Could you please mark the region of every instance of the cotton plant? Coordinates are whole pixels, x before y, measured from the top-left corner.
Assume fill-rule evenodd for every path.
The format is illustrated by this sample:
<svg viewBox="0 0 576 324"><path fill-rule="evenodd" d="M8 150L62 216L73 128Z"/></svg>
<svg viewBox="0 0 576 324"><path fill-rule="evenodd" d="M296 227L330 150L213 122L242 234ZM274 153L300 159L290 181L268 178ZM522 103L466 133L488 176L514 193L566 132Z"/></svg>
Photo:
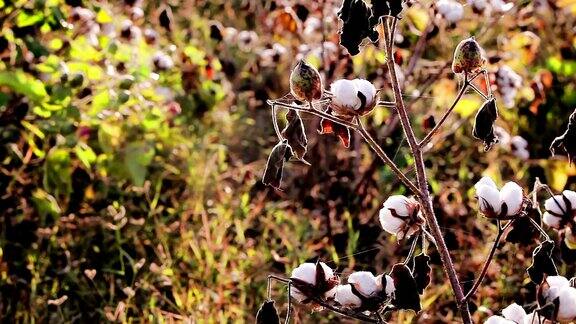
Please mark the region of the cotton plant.
<svg viewBox="0 0 576 324"><path fill-rule="evenodd" d="M293 302L370 323L383 323L390 312L405 310L417 313L422 311L420 297L430 283L430 258L426 253L429 243L435 246L445 275L452 289L462 322L468 324L473 323L470 311L470 302L485 279L501 239L507 230L523 222L535 228L540 235L540 242L533 252L532 263L525 274L551 302L528 314L520 305L512 305L486 321L490 323L528 323L534 320L558 321L554 314L562 314L560 318L566 318L565 307L572 302L572 289L550 287L546 279L559 275L553 256L555 244L533 215L539 214L538 193L544 186L537 184L531 193L515 181L508 181L500 187L489 177L483 177L472 187L478 202L477 208L487 221L496 223L497 235L481 270L467 292L462 285L438 223L424 163L424 153L434 142L449 116L468 89L484 99L474 117L472 135L488 152L502 137L521 159L528 158L528 143L520 137L505 136L496 125L499 115L496 98L492 92L486 66L488 62L485 50L473 36L461 40L453 51L452 71L462 83L453 104L421 140L417 139L401 88L404 82L402 69L392 58L385 61L390 81L384 89L393 93L393 102L380 99L381 90L371 80L358 77L336 77L330 82L326 82L317 67L299 56L289 77L290 91L280 98L267 100L272 112L272 123L278 139L268 158L262 182L281 191L284 169L290 160L313 164L304 159L308 149L307 133L301 115L312 115L319 119L318 135L335 134L345 148L349 147L352 133L359 135L371 150L399 180L406 190L406 195L383 195L378 217L383 232L396 238L398 244L411 243L408 254L403 262L395 263L389 272L377 275L366 271L354 271L347 276L341 275L320 260L315 263L304 263L293 269L290 278L274 275L268 277L268 297L258 312L257 323L278 323L279 319L271 294L271 282L280 282L288 286L288 306L285 322L289 321ZM388 0L367 3L362 0L344 0L337 14L341 21L340 44L353 57L367 44L382 41L388 58L394 57L396 30L405 6L404 2ZM365 127L363 119L380 107L392 108L398 116L414 162L415 181L397 166ZM571 234L573 219L571 198L563 197L556 207L546 202L545 223L567 235ZM440 0L435 5L436 13L451 24L464 18L463 4L453 0ZM559 153L566 152L570 159L576 154L572 139L576 138L576 112L565 133L556 139L551 148ZM517 87L522 80L502 67L500 89ZM510 4L494 0L475 4L492 10L509 11ZM473 82L478 79L486 83L485 91L478 89ZM313 45L303 44L309 53ZM283 110L286 118L278 119Z"/></svg>

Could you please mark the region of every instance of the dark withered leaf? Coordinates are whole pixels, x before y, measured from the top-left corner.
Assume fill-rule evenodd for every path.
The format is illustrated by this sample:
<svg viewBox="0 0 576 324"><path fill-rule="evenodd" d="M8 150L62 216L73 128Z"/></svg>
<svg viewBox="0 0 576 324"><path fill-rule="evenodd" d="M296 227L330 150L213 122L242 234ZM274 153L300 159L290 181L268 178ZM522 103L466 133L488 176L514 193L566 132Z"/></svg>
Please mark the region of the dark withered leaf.
<svg viewBox="0 0 576 324"><path fill-rule="evenodd" d="M173 17L171 7L167 6L160 12L159 19L159 24L168 31L171 31L172 27L172 23Z"/></svg>
<svg viewBox="0 0 576 324"><path fill-rule="evenodd" d="M431 272L431 268L429 264L430 260L429 256L422 253L414 257L414 266L413 271L414 279L416 283L419 294L423 294L424 289L429 285L431 280L430 276Z"/></svg>
<svg viewBox="0 0 576 324"><path fill-rule="evenodd" d="M394 265L390 274L394 281L395 290L394 297L392 300L392 304L399 309L413 310L418 313L421 310L420 297L419 297L417 284L410 270L406 265L400 263Z"/></svg>
<svg viewBox="0 0 576 324"><path fill-rule="evenodd" d="M557 269L552 258L552 252L554 248L554 243L549 240L543 242L537 247L535 249L533 253L533 258L531 266L526 270L530 278L535 284L541 284L546 275L558 275Z"/></svg>
<svg viewBox="0 0 576 324"><path fill-rule="evenodd" d="M538 314L546 319L550 321L555 321L556 317L557 318L559 302L559 296L555 299L547 303L538 309Z"/></svg>
<svg viewBox="0 0 576 324"><path fill-rule="evenodd" d="M369 38L372 42L376 42L379 36L377 31L374 29L376 20L373 19L372 10L363 0L344 0L342 5L338 13L338 17L342 20L343 24L340 34L340 44L347 49L350 55L357 55L359 52L359 47L361 43L365 38Z"/></svg>
<svg viewBox="0 0 576 324"><path fill-rule="evenodd" d="M566 131L562 135L555 138L550 147L550 150L553 156L559 153L567 155L570 163L573 161L576 156L576 110L569 116L569 123Z"/></svg>
<svg viewBox="0 0 576 324"><path fill-rule="evenodd" d="M268 159L264 173L262 181L265 185L269 185L279 190L281 183L283 175L283 169L285 161L292 155L290 148L286 140L278 143L272 150Z"/></svg>
<svg viewBox="0 0 576 324"><path fill-rule="evenodd" d="M266 300L261 306L258 311L256 317L256 324L275 324L280 323L280 319L277 311L274 304L275 304L274 300Z"/></svg>
<svg viewBox="0 0 576 324"><path fill-rule="evenodd" d="M486 151L490 149L493 144L497 143L498 139L495 135L493 126L495 121L498 117L498 112L496 104L495 97L486 101L479 110L477 114L476 114L474 127L473 134L474 137L483 141L485 146Z"/></svg>
<svg viewBox="0 0 576 324"><path fill-rule="evenodd" d="M532 224L528 217L532 217L534 220L539 221L539 218L534 217L534 214L537 214L537 211L533 209L529 209L527 217L522 217L515 219L513 224L511 226L511 230L507 234L505 240L511 243L516 243L525 245L530 244L539 237L540 233Z"/></svg>
<svg viewBox="0 0 576 324"><path fill-rule="evenodd" d="M289 110L286 116L288 122L286 126L282 132L282 136L287 140L288 144L291 148L294 155L297 159L302 160L307 151L307 139L304 126L302 121L298 113L293 110Z"/></svg>
<svg viewBox="0 0 576 324"><path fill-rule="evenodd" d="M401 12L402 12L403 8L403 0L373 0L372 2L373 20L376 20L376 24L380 17L385 16L389 16L398 17Z"/></svg>

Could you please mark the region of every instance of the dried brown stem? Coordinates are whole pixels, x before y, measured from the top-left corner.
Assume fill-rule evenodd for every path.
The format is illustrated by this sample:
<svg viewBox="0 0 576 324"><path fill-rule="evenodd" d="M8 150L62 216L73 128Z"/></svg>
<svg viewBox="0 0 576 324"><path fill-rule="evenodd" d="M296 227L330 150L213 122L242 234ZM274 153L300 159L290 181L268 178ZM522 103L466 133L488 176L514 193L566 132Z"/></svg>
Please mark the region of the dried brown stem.
<svg viewBox="0 0 576 324"><path fill-rule="evenodd" d="M464 323L468 324L473 323L471 317L469 309L468 302L464 297L463 290L453 264L450 253L446 245L434 212L428 187L426 172L421 149L414 134L409 118L408 113L403 101L402 94L396 73L395 66L392 53L393 53L392 46L387 46L388 67L395 100L401 123L407 138L411 150L414 156L418 186L420 190L420 202L423 208L423 213L427 221L428 226L433 237L442 262L444 271L448 277L455 295L460 312ZM392 18L392 30L390 31L387 23L383 23L385 38L391 38L384 41L387 45L393 45L393 39L397 18Z"/></svg>

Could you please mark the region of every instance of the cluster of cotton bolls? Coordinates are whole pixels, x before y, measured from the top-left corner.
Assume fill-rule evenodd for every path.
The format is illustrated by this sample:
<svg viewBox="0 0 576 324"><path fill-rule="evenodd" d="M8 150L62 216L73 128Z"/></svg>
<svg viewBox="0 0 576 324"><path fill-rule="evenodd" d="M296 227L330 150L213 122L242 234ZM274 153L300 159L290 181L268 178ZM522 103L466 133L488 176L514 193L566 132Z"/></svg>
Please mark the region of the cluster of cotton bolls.
<svg viewBox="0 0 576 324"><path fill-rule="evenodd" d="M462 4L456 1L452 0L440 0L435 4L439 14L450 24L456 23L463 18L464 12L464 8Z"/></svg>
<svg viewBox="0 0 576 324"><path fill-rule="evenodd" d="M479 13L483 13L487 11L491 13L498 14L504 13L509 11L513 8L514 4L511 2L508 3L502 0L468 0L468 4L472 7L474 11Z"/></svg>
<svg viewBox="0 0 576 324"><path fill-rule="evenodd" d="M315 300L332 300L342 307L353 309L361 308L365 302L374 301L377 303L392 298L395 288L393 279L388 275L383 274L376 276L369 272L365 271L354 272L348 277L347 284L340 284L340 280L334 273L332 269L322 262L315 263L306 263L302 264L293 270L290 279L293 285L291 292L291 297L297 301L302 303L311 302ZM317 272L322 271L323 275Z"/></svg>
<svg viewBox="0 0 576 324"><path fill-rule="evenodd" d="M523 194L523 190L516 182L508 182L499 190L494 181L489 177L482 177L475 185L476 195L478 199L480 211L488 218L509 219L519 215L522 210L524 197Z"/></svg>
<svg viewBox="0 0 576 324"><path fill-rule="evenodd" d="M364 79L355 79L353 80L341 79L331 83L330 90L333 96L331 103L331 106L335 114L342 117L351 117L365 114L371 111L377 103L377 96L378 92L372 83Z"/></svg>
<svg viewBox="0 0 576 324"><path fill-rule="evenodd" d="M554 319L561 322L566 322L576 320L576 289L573 282L562 276L550 276L546 278L546 282L541 289L541 296L544 301L544 304L549 303L553 303L557 305L556 311L557 317Z"/></svg>
<svg viewBox="0 0 576 324"><path fill-rule="evenodd" d="M388 198L384 203L379 213L379 218L381 225L385 231L393 235L396 235L398 240L408 237L416 233L424 223L424 219L420 211L420 204L415 199L406 197L402 195L396 195Z"/></svg>
<svg viewBox="0 0 576 324"><path fill-rule="evenodd" d="M533 312L529 314L519 305L514 303L507 307L502 310L502 316L494 315L488 318L484 323L487 324L529 324L544 323L545 319L543 317L539 316L537 312Z"/></svg>
<svg viewBox="0 0 576 324"><path fill-rule="evenodd" d="M359 308L363 306L363 300L374 298L391 298L395 290L393 279L388 275L382 275L374 276L371 272L365 271L353 272L348 278L347 284L337 286L334 298L337 303L344 307L351 308Z"/></svg>
<svg viewBox="0 0 576 324"><path fill-rule="evenodd" d="M518 91L522 85L522 77L519 75L508 66L503 64L496 73L496 82L498 90L502 97L504 104L508 109L514 106L514 100L516 96Z"/></svg>
<svg viewBox="0 0 576 324"><path fill-rule="evenodd" d="M499 138L498 144L503 148L511 153L518 158L522 160L527 160L530 158L529 145L527 140L521 136L518 135L512 136L503 128L495 125L494 130L495 135Z"/></svg>

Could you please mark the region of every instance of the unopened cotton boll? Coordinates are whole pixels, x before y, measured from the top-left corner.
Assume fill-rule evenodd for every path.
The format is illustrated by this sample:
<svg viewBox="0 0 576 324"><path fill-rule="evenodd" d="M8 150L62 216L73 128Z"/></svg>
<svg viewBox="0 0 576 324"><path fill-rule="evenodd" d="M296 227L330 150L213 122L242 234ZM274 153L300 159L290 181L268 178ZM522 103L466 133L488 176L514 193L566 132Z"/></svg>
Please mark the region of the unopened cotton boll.
<svg viewBox="0 0 576 324"><path fill-rule="evenodd" d="M458 2L451 0L439 0L436 4L439 13L450 23L454 23L462 19L464 13L464 9L462 5Z"/></svg>
<svg viewBox="0 0 576 324"><path fill-rule="evenodd" d="M355 110L359 108L361 103L357 95L358 89L356 86L356 83L351 80L341 79L332 83L330 89L333 95L332 103L336 106L342 109L351 109Z"/></svg>
<svg viewBox="0 0 576 324"><path fill-rule="evenodd" d="M363 296L368 297L372 297L376 295L382 288L382 286L378 284L377 279L373 274L367 271L358 271L360 272L355 272L351 274L348 278L348 283L353 285Z"/></svg>
<svg viewBox="0 0 576 324"><path fill-rule="evenodd" d="M341 285L337 286L334 299L339 304L344 307L353 308L357 308L361 306L362 300L352 292L352 287L349 283L345 285Z"/></svg>

